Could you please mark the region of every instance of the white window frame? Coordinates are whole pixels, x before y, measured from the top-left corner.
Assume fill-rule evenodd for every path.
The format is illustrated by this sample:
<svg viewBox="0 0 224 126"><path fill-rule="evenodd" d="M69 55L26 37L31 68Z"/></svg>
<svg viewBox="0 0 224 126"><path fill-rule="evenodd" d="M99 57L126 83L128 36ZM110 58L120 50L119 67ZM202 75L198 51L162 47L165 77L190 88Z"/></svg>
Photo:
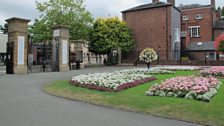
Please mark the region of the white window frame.
<svg viewBox="0 0 224 126"><path fill-rule="evenodd" d="M200 37L200 26L191 26L188 28L189 30L190 37Z"/></svg>
<svg viewBox="0 0 224 126"><path fill-rule="evenodd" d="M188 15L184 15L183 17L182 15L182 20L184 21L188 21L189 20L189 16Z"/></svg>
<svg viewBox="0 0 224 126"><path fill-rule="evenodd" d="M195 15L195 19L203 19L203 14L202 13L198 13Z"/></svg>

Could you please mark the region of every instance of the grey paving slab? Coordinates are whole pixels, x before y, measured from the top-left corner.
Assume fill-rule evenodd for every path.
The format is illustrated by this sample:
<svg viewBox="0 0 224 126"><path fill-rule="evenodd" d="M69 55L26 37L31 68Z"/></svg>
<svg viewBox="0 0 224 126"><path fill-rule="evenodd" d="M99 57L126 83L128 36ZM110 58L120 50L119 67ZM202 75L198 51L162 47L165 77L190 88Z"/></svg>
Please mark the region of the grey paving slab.
<svg viewBox="0 0 224 126"><path fill-rule="evenodd" d="M90 73L110 71L123 69L126 67L105 67L103 68L90 68L82 70L66 72L58 73L39 73L24 75L0 75L0 126L200 126L196 124L173 120L166 119L158 117L119 110L102 107L74 101L64 99L52 96L43 92L41 89L44 84L59 80L70 79L74 75Z"/></svg>

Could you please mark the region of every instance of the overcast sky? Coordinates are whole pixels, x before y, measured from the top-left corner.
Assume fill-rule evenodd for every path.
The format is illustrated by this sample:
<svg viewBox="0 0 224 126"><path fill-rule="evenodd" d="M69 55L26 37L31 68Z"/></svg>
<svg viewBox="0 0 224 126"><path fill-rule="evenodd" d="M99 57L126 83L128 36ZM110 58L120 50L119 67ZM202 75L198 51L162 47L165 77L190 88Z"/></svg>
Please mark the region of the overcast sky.
<svg viewBox="0 0 224 126"><path fill-rule="evenodd" d="M87 8L92 14L95 17L101 17L116 16L121 17L121 11L138 5L149 3L151 3L151 0L85 0L85 4ZM36 9L35 0L0 0L0 25L3 25L4 21L9 18L13 17L17 17L24 18L32 20L39 17L39 15L40 15ZM176 0L176 5L185 4L191 4L195 3L204 4L210 4L210 0ZM224 6L224 0L216 0L216 6ZM36 0L40 2L43 1L48 1L46 0ZM167 0L159 0L164 2Z"/></svg>

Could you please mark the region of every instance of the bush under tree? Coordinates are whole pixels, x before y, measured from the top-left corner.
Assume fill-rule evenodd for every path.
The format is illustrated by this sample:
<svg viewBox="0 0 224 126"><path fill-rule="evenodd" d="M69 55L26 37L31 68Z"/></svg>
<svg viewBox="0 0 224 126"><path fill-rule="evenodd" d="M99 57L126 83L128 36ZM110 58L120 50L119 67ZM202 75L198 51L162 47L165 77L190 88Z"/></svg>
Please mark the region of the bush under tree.
<svg viewBox="0 0 224 126"><path fill-rule="evenodd" d="M131 31L125 22L123 22L116 17L115 18L111 18L105 19L100 18L98 19L94 22L93 29L90 36L91 40L89 48L91 52L93 52L97 54L108 54L110 53L112 49L121 48L121 51L124 52L129 52L134 46L134 40Z"/></svg>

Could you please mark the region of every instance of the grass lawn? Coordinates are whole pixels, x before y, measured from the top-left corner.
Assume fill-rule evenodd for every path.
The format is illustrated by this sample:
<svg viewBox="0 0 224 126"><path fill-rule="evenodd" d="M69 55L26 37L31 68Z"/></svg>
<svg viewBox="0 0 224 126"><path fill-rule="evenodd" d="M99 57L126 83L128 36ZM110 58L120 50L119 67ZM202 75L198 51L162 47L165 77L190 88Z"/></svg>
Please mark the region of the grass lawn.
<svg viewBox="0 0 224 126"><path fill-rule="evenodd" d="M103 92L72 86L68 83L68 80L64 81L58 81L48 85L43 86L45 91L53 95L85 102L89 103L117 108L150 114L158 116L188 121L205 124L224 126L224 86L222 85L218 93L209 103L186 99L177 98L159 97L154 96L148 97L150 96L145 96L145 92L154 84L162 80L180 75L193 75L199 73L195 71L177 71L176 74L155 75L158 79L158 80L148 83L132 88L116 93Z"/></svg>

